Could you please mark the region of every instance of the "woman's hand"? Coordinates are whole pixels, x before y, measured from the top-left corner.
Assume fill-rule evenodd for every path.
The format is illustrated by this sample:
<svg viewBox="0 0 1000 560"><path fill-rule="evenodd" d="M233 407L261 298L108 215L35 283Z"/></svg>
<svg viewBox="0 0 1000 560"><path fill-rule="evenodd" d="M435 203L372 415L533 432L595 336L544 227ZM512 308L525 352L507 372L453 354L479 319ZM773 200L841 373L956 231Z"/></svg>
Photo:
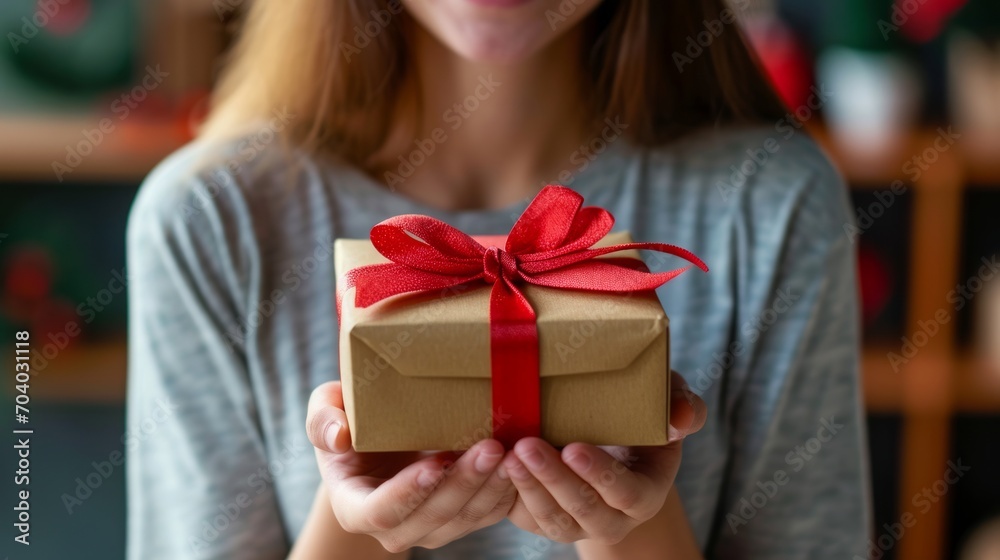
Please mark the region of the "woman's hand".
<svg viewBox="0 0 1000 560"><path fill-rule="evenodd" d="M389 552L399 552L414 546L433 548L442 546L480 528L496 523L506 517L515 500L516 490L509 480L498 476L497 468L504 456L504 448L495 440L482 440L461 454L446 452L431 454L412 452L390 453L358 453L353 450L339 382L328 382L316 388L310 398L306 423L309 439L316 449L317 460L336 519L346 532L371 535Z"/></svg>
<svg viewBox="0 0 1000 560"><path fill-rule="evenodd" d="M663 506L679 468L681 457L681 443L684 437L701 429L707 416L704 402L692 393L681 376L672 371L669 444L657 447L600 447L579 443L570 444L560 452L541 439L531 438L520 440L502 463L500 476L509 476L518 490L517 501L508 516L518 527L560 542L572 542L587 539L603 544L616 544L638 526L656 515Z"/></svg>

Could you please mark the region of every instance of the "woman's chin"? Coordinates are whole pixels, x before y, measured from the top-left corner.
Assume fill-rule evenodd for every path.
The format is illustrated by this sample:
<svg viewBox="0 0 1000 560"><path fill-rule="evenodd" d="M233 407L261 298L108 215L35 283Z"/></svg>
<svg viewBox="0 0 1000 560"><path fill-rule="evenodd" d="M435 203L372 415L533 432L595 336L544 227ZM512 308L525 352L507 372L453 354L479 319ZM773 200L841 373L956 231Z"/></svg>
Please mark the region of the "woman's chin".
<svg viewBox="0 0 1000 560"><path fill-rule="evenodd" d="M570 3L573 9L564 16L559 13L560 0L536 0L529 2L510 2L502 0L404 0L403 5L419 26L453 53L466 60L491 64L515 64L529 59L571 29L598 4L601 0L574 0L582 4ZM556 14L559 18L553 22L551 14Z"/></svg>
<svg viewBox="0 0 1000 560"><path fill-rule="evenodd" d="M444 39L448 47L464 59L480 63L504 65L518 63L531 57L543 49L556 37L548 30L524 28L511 32L483 29L491 26L470 26L455 37Z"/></svg>

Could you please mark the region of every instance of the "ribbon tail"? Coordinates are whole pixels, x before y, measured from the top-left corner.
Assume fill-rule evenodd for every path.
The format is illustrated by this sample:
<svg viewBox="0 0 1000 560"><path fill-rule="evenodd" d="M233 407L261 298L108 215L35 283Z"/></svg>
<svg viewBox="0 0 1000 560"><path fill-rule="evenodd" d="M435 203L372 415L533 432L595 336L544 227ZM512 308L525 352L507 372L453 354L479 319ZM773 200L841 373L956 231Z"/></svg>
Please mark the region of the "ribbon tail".
<svg viewBox="0 0 1000 560"><path fill-rule="evenodd" d="M490 299L490 342L492 381L492 415L493 437L502 443L506 449L511 449L516 441L525 437L539 437L541 430L540 395L539 344L535 313L527 299L514 285L504 279L493 284Z"/></svg>
<svg viewBox="0 0 1000 560"><path fill-rule="evenodd" d="M554 270L594 259L595 257L626 250L636 250L641 249L653 252L651 257L658 261L662 259L662 254L674 255L688 261L703 271L708 272L708 266L692 252L677 246L659 243L634 242L578 251L539 260L539 255L530 255L524 258L521 271L528 274L535 274ZM616 261L627 257L614 257ZM613 259L603 259L608 262Z"/></svg>
<svg viewBox="0 0 1000 560"><path fill-rule="evenodd" d="M532 275L521 274L527 283L555 288L597 292L627 292L653 290L691 268L690 266L668 271L655 273L648 272L644 265L640 267L626 267L615 263L601 262L606 259L594 259L554 270ZM638 265L642 265L641 261L637 261Z"/></svg>

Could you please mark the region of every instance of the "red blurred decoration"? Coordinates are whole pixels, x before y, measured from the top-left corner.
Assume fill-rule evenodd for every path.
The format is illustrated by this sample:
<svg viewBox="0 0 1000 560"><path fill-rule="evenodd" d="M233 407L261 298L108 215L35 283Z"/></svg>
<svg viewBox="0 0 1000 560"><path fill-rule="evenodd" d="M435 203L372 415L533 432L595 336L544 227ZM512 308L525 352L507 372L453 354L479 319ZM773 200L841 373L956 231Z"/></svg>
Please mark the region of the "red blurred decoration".
<svg viewBox="0 0 1000 560"><path fill-rule="evenodd" d="M929 41L936 37L941 33L950 17L965 4L967 0L894 0L892 24L902 23L900 27L902 33L915 42L922 43Z"/></svg>
<svg viewBox="0 0 1000 560"><path fill-rule="evenodd" d="M179 133L185 142L194 138L197 134L198 130L207 117L210 107L210 90L193 90L185 93L180 100L176 111L177 125L179 129Z"/></svg>
<svg viewBox="0 0 1000 560"><path fill-rule="evenodd" d="M58 2L50 0L38 0L36 7L37 12L48 15L49 19L45 27L50 32L55 35L64 36L72 35L85 24L90 17L92 10L91 0L59 0Z"/></svg>
<svg viewBox="0 0 1000 560"><path fill-rule="evenodd" d="M50 255L43 249L31 247L14 249L6 264L3 285L5 296L25 302L35 302L47 296L51 292L54 267Z"/></svg>
<svg viewBox="0 0 1000 560"><path fill-rule="evenodd" d="M759 17L748 22L746 27L749 40L756 51L765 72L782 101L791 109L807 104L810 93L812 71L812 59L806 48L791 29L779 20L769 17Z"/></svg>
<svg viewBox="0 0 1000 560"><path fill-rule="evenodd" d="M76 341L82 328L80 319L72 303L65 299L57 298L44 301L36 310L30 322L31 333L37 333L41 335L43 344L53 343L60 351L72 346Z"/></svg>
<svg viewBox="0 0 1000 560"><path fill-rule="evenodd" d="M858 261L863 323L867 325L876 319L884 310L889 301L892 289L892 274L890 268L881 254L872 247L862 243L859 250Z"/></svg>
<svg viewBox="0 0 1000 560"><path fill-rule="evenodd" d="M15 324L25 324L31 321L38 309L50 296L53 284L54 264L48 252L41 248L30 246L23 246L12 249L2 266L3 275L0 279L2 291L0 295L0 310L9 321Z"/></svg>

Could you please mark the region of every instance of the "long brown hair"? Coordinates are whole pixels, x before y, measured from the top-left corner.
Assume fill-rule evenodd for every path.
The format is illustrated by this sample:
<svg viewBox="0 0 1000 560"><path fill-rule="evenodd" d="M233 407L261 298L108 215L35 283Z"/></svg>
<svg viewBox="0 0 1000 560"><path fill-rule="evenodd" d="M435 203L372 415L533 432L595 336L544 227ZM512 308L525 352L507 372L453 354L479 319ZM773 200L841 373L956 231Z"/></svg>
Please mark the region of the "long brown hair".
<svg viewBox="0 0 1000 560"><path fill-rule="evenodd" d="M244 123L267 118L278 107L295 115L283 138L299 148L328 151L360 166L384 144L409 65L405 50L404 21L406 17L398 0L254 0L213 98L213 110L201 134L216 137L236 133ZM590 84L588 101L596 121L615 116L630 124L626 134L633 143L646 146L661 144L683 133L707 125L779 119L785 110L762 75L725 0L605 0L583 21L585 52L580 54Z"/></svg>

